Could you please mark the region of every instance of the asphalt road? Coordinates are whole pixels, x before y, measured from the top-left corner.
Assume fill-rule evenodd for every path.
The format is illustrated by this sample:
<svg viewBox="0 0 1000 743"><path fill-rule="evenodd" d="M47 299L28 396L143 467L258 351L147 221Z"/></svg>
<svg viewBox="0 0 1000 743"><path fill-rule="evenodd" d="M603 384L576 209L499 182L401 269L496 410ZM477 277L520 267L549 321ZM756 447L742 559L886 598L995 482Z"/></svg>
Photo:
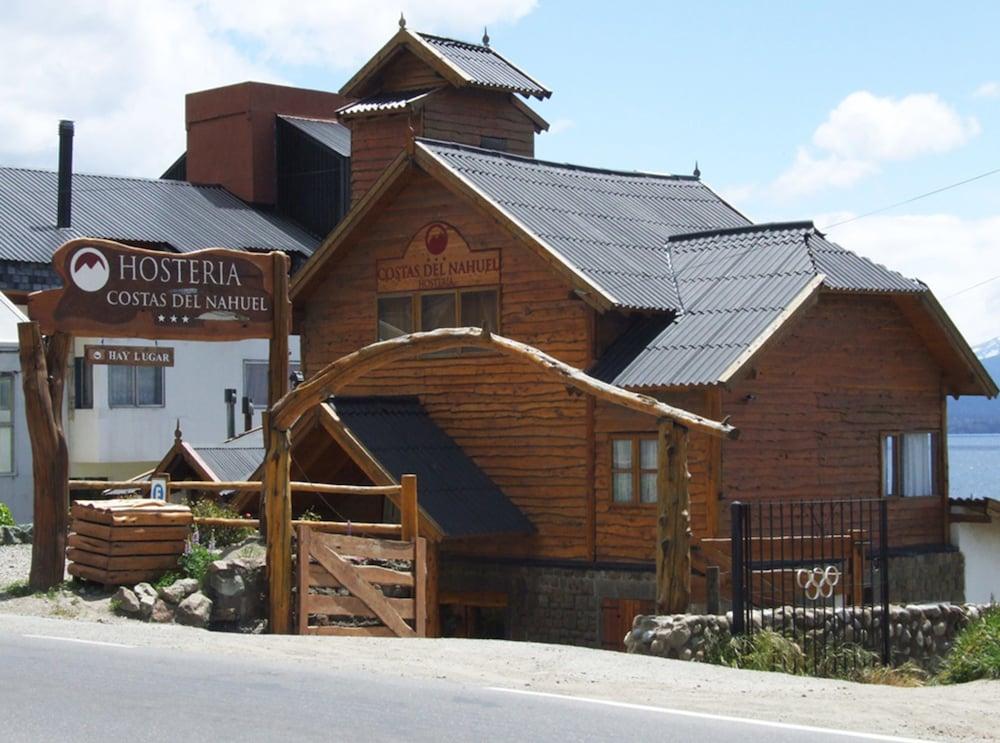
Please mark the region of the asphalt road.
<svg viewBox="0 0 1000 743"><path fill-rule="evenodd" d="M386 676L306 663L80 641L0 630L0 723L3 741L182 741L186 740L241 741L444 741L625 741L831 741L898 740L756 721L736 720L674 710L604 703L595 700Z"/></svg>

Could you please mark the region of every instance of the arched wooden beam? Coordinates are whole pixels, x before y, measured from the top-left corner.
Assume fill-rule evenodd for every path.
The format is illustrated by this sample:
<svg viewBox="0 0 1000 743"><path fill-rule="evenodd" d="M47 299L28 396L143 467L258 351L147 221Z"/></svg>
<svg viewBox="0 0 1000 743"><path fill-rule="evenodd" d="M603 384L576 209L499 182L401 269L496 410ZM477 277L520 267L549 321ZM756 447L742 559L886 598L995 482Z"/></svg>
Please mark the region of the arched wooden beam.
<svg viewBox="0 0 1000 743"><path fill-rule="evenodd" d="M307 381L280 399L271 411L272 426L286 432L303 415L356 380L381 367L411 358L457 347L470 347L493 351L527 362L546 373L554 379L595 397L661 419L668 419L688 429L721 438L738 438L738 430L728 424L714 421L659 401L649 396L628 391L597 379L529 345L476 328L450 328L411 334L372 344L332 362Z"/></svg>

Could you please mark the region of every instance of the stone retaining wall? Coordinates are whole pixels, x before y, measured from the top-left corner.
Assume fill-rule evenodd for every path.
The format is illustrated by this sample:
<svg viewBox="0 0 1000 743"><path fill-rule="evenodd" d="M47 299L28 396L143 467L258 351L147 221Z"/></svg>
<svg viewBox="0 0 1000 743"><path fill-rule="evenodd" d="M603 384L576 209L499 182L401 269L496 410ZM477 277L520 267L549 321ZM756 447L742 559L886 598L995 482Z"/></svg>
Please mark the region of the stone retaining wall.
<svg viewBox="0 0 1000 743"><path fill-rule="evenodd" d="M950 649L957 633L971 621L979 617L986 604L930 604L892 605L890 609L890 648L893 664L898 665L911 660L932 671ZM707 647L714 638L729 637L732 613L723 616L703 615L637 616L630 631L624 638L627 652L686 660L703 661ZM814 636L843 636L846 641L864 645L881 626L881 611L868 608L850 608L843 610L820 610L786 607L782 609L753 612L753 627L781 630L783 626L796 629L795 634L807 642Z"/></svg>

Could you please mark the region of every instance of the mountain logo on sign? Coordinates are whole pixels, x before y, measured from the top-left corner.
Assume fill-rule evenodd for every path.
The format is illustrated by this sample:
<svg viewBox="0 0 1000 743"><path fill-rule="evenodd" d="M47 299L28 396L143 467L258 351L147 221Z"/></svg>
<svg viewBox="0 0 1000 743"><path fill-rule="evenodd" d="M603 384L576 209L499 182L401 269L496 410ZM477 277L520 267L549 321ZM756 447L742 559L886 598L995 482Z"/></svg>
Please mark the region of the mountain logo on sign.
<svg viewBox="0 0 1000 743"><path fill-rule="evenodd" d="M444 252L448 243L448 235L446 227L441 224L437 223L431 225L427 230L425 234L425 244L429 254L437 256Z"/></svg>
<svg viewBox="0 0 1000 743"><path fill-rule="evenodd" d="M110 273L108 261L100 251L91 247L85 247L75 253L70 262L70 277L75 285L80 289L86 292L95 292L104 287L109 279Z"/></svg>

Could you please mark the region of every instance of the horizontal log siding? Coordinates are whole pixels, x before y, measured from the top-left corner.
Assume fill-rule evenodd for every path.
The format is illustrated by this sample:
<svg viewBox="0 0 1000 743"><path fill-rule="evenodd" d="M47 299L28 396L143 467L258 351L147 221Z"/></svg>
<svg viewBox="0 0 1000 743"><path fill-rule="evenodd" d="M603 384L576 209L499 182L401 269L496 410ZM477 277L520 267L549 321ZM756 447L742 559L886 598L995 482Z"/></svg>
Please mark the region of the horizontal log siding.
<svg viewBox="0 0 1000 743"><path fill-rule="evenodd" d="M626 561L651 562L655 559L657 504L641 505L613 504L611 489L611 441L618 434L629 435L633 434L656 435L657 425L655 418L599 402L595 410L595 460L596 558L601 561ZM691 508L691 529L696 538L704 536L707 528L706 515L709 482L708 471L709 442L707 435L691 434L688 447L689 489ZM703 392L672 394L656 394L657 399L702 415L706 412Z"/></svg>
<svg viewBox="0 0 1000 743"><path fill-rule="evenodd" d="M429 89L445 84L445 80L427 64L418 58L411 52L403 50L382 70L378 87L381 91L389 91Z"/></svg>
<svg viewBox="0 0 1000 743"><path fill-rule="evenodd" d="M941 371L914 330L891 299L871 296L825 294L755 364L756 378L738 382L723 397L723 411L741 431L740 439L723 443L723 489L726 501L719 510L723 525L720 535L728 533L728 503L774 497L791 499L877 497L881 494L881 434L886 431L919 429L938 430L942 427ZM897 499L890 500L890 546L941 543L945 501L939 497Z"/></svg>
<svg viewBox="0 0 1000 743"><path fill-rule="evenodd" d="M348 121L352 133L351 180L351 196L352 206L363 196L390 163L403 151L414 134L420 136L419 121L414 122L415 132L410 132L411 121L409 112L399 113L353 119Z"/></svg>
<svg viewBox="0 0 1000 743"><path fill-rule="evenodd" d="M535 370L518 362L492 355L414 360L382 371L348 390L353 394L417 394L433 417L530 518L538 534L522 540L502 540L503 554L569 559L586 558L587 430L585 397L569 394L564 386L546 381ZM539 348L581 368L589 362L588 326L590 309L570 295L570 285L558 279L533 253L427 176L417 173L342 250L306 303L302 331L302 356L306 374L313 374L325 364L376 340L376 259L399 257L417 230L430 221L445 221L455 226L473 249L501 249L501 333ZM468 555L498 548L470 539L456 549Z"/></svg>
<svg viewBox="0 0 1000 743"><path fill-rule="evenodd" d="M481 147L481 136L506 138L509 152L524 156L534 157L534 124L512 104L510 94L465 90L449 89L436 94L428 99L423 110L423 129L425 137Z"/></svg>

